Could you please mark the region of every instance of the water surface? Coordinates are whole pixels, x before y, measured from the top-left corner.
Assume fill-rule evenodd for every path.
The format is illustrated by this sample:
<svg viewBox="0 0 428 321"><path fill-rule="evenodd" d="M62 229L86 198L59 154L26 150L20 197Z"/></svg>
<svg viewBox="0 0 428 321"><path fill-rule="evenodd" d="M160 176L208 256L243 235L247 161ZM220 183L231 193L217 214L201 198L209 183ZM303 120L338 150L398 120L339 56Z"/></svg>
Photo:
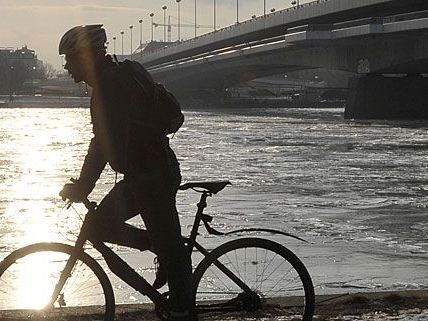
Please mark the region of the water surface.
<svg viewBox="0 0 428 321"><path fill-rule="evenodd" d="M208 213L214 216L213 226L224 231L254 226L280 229L300 236L310 242L305 243L281 236L267 236L284 244L301 257L313 277L317 294L360 291L428 288L428 217L426 209L428 202L428 180L426 172L428 157L427 125L422 122L356 122L343 120L343 109L241 109L237 110L186 111L186 123L170 142L180 159L184 181L229 179L233 185L209 200ZM0 259L18 247L38 241L57 241L72 242L80 225L83 208L78 205L66 211L57 193L70 177L77 177L91 136L89 109L73 108L20 109L0 108ZM191 192L178 192L178 202L184 234L189 230L198 196ZM99 201L115 183L115 173L107 168L90 198ZM152 255L143 259L141 254L121 248L120 252L142 271L152 271ZM142 301L141 297L113 278L119 302ZM214 247L227 239L201 234L201 240L209 247ZM141 225L140 219L134 219L133 224Z"/></svg>

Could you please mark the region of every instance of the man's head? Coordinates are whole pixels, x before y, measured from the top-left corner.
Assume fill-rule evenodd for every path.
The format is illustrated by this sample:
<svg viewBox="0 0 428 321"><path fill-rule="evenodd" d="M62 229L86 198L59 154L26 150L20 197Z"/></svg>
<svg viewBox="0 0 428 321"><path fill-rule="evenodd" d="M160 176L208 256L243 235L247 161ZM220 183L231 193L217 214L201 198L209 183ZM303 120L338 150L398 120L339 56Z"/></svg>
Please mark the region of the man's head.
<svg viewBox="0 0 428 321"><path fill-rule="evenodd" d="M59 44L59 55L65 55L66 63L64 67L69 72L76 82L85 81L89 83L95 76L95 71L94 67L99 59L103 59L106 53L106 49L105 44L107 40L105 30L103 29L101 24L97 25L86 25L74 27L65 33L62 37Z"/></svg>

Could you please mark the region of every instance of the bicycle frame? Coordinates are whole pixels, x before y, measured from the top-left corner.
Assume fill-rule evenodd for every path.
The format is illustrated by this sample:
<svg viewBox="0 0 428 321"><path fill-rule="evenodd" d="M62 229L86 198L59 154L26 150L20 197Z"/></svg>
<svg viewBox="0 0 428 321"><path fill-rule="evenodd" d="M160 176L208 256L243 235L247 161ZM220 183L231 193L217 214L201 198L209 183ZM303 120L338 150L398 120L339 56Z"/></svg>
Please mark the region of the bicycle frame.
<svg viewBox="0 0 428 321"><path fill-rule="evenodd" d="M93 247L102 255L110 270L126 283L139 292L149 297L152 302L155 303L157 309L168 312L168 299L158 291L121 258L110 248L101 241L92 241ZM188 254L191 255L195 247L205 258L211 253L199 243L196 240L199 228L202 222L210 234L219 235L228 235L236 233L260 231L289 236L302 241L306 241L294 235L280 231L268 229L243 229L225 233L217 231L208 224L212 221L212 217L203 213L204 210L207 206L207 197L212 196L212 193L205 191L198 191L202 193L199 203L197 205L197 210L192 228L189 237L183 237L188 248ZM87 231L91 216L95 210L96 204L86 199L83 203L88 210L83 222L82 227L74 247L76 249L67 262L58 282L55 287L51 298L47 308L53 307L58 298L60 298L62 288L71 274L79 256L84 250L84 246L87 240ZM223 264L216 260L214 263L220 270L245 292L251 293L251 289L242 280Z"/></svg>

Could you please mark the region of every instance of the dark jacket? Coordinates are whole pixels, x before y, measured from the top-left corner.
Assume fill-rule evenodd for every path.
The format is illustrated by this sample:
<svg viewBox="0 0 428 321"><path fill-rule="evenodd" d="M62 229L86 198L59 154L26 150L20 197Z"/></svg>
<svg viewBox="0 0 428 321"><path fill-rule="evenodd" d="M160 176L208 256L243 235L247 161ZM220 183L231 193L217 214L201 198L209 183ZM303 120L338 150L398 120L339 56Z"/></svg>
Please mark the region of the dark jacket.
<svg viewBox="0 0 428 321"><path fill-rule="evenodd" d="M135 177L147 176L155 178L160 175L179 174L179 166L176 158L169 145L168 137L153 132L135 124L133 120L139 116L137 112L139 108L143 108L148 99L130 75L108 57L104 65L99 67L99 78L93 89L90 109L93 128L93 136L81 172L79 180L91 189L95 186L96 182L107 163L117 172L125 174L125 178L131 179Z"/></svg>

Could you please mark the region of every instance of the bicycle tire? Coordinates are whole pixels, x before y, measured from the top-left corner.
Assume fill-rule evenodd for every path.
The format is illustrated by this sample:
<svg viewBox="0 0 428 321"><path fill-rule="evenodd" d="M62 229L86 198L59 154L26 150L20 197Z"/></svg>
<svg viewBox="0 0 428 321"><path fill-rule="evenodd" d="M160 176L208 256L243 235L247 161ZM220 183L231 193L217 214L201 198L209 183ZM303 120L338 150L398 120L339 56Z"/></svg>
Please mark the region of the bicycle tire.
<svg viewBox="0 0 428 321"><path fill-rule="evenodd" d="M193 297L199 320L210 319L216 315L225 313L234 314L241 320L268 319L281 316L281 320L294 320L311 321L314 313L315 297L312 281L307 269L297 256L284 246L270 240L258 238L243 238L228 242L219 246L200 262L194 273L194 289ZM252 291L246 292L239 287L214 264L217 260L226 266L243 280ZM276 288L281 280L281 286L290 285L286 288ZM279 266L273 266L278 262ZM255 272L253 276L250 272Z"/></svg>
<svg viewBox="0 0 428 321"><path fill-rule="evenodd" d="M36 243L16 250L7 256L0 264L0 319L10 320L64 320L68 319L89 320L96 320L113 321L115 312L115 301L112 286L106 274L100 265L86 253L82 252L79 256L71 275L64 286L60 296L52 309L42 309L49 301L60 274L70 256L74 251L74 246L58 243Z"/></svg>

